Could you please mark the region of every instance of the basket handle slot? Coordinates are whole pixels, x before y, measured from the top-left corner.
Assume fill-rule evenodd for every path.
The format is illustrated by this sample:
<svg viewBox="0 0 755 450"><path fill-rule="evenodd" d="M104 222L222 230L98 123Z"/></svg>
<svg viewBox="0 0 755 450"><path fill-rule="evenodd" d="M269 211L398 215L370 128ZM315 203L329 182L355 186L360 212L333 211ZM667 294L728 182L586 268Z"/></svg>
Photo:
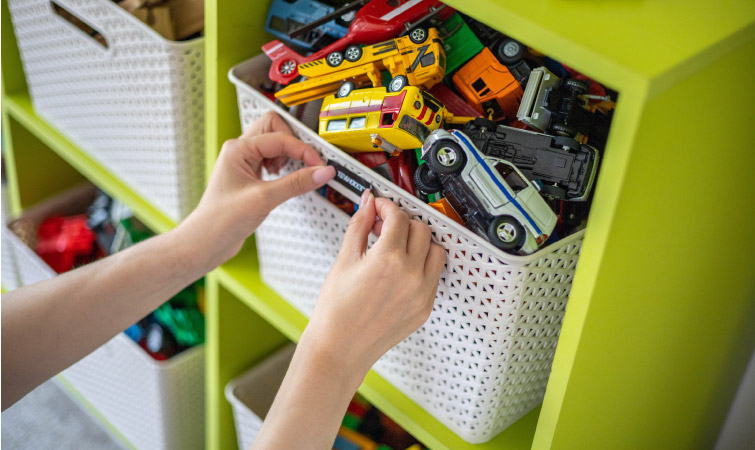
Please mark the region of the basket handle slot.
<svg viewBox="0 0 755 450"><path fill-rule="evenodd" d="M77 28L92 39L92 40L106 49L109 49L109 43L103 34L85 21L54 1L50 1L53 10L57 15Z"/></svg>

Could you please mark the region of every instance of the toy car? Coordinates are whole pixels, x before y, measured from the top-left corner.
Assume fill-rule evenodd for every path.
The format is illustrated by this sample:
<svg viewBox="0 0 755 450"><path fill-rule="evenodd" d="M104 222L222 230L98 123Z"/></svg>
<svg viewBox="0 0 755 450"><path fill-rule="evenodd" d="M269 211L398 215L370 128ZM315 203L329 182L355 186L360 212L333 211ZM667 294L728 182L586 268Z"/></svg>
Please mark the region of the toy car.
<svg viewBox="0 0 755 450"><path fill-rule="evenodd" d="M314 19L318 19L334 12L334 7L316 0L272 0L265 26L266 31L281 40L306 51L315 51L333 43L338 39L343 38L348 32L348 27L354 16L353 12L336 17L299 36L293 38L289 36L290 32L294 31L310 22Z"/></svg>
<svg viewBox="0 0 755 450"><path fill-rule="evenodd" d="M598 112L590 112L585 107L585 103L580 97L588 93L590 81L571 78L560 79L543 66L533 70L529 80L517 114L518 119L531 127L563 136L574 137L578 134L586 136L590 144L599 149L603 149L606 142L611 119L609 115Z"/></svg>
<svg viewBox="0 0 755 450"><path fill-rule="evenodd" d="M345 83L337 94L325 98L321 107L319 133L322 138L348 152L369 152L380 151L372 135L376 135L401 150L419 148L432 131L439 128L446 114L445 107L434 97L414 86L405 86L397 92L393 91L394 83L390 83L389 88L381 87L356 90L352 90L353 85Z"/></svg>
<svg viewBox="0 0 755 450"><path fill-rule="evenodd" d="M488 48L484 48L481 52L456 72L452 78L454 84L461 94L484 116L492 120L505 118L510 119L515 117L523 94L521 86L511 73L508 68L499 62Z"/></svg>
<svg viewBox="0 0 755 450"><path fill-rule="evenodd" d="M349 53L349 49L356 48L360 45L368 45L394 38L395 36L408 32L410 36L416 35L415 39L419 38L417 27L437 15L440 20L447 20L455 11L436 0L412 0L408 1L388 0L372 0L357 11L346 36L336 41L319 51L307 57L301 55L276 40L263 45L262 49L273 62L268 76L273 81L286 85L295 79L299 74L298 67L303 64L334 55L346 56L341 52ZM330 15L339 15L343 10L339 9ZM330 20L327 15L319 20ZM316 26L318 20L309 25Z"/></svg>
<svg viewBox="0 0 755 450"><path fill-rule="evenodd" d="M415 183L421 191L428 193L440 191L470 229L489 240L495 247L510 253L520 252L526 254L536 251L539 245L546 241L556 224L557 218L537 190L513 164L505 160L482 154L465 134L457 130L449 131L440 129L433 132L423 144L422 155L426 162L415 171Z"/></svg>
<svg viewBox="0 0 755 450"><path fill-rule="evenodd" d="M377 87L382 85L382 72L387 69L393 78L391 82L391 90L396 92L408 84L426 89L441 81L445 73L445 53L437 29L431 27L428 31L420 28L421 32L364 47L352 46L347 49L344 55L332 54L325 58L300 65L299 72L308 79L288 86L275 93L275 97L288 106L304 103L336 93L345 81L350 81L353 89L370 85Z"/></svg>
<svg viewBox="0 0 755 450"><path fill-rule="evenodd" d="M485 119L479 118L469 122L464 126L463 131L480 151L486 155L504 159L514 164L530 180L541 183L540 193L553 198L574 201L583 201L587 199L593 186L599 162L599 155L597 150L587 145L583 145L568 137L556 137L497 124Z"/></svg>

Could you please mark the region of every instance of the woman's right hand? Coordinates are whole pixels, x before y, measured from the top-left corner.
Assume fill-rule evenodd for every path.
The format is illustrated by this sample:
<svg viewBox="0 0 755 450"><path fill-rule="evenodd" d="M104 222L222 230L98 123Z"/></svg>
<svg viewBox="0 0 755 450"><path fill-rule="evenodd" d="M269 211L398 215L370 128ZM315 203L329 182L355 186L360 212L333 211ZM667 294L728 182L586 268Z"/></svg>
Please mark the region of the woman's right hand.
<svg viewBox="0 0 755 450"><path fill-rule="evenodd" d="M357 376L360 382L374 363L386 352L422 325L428 318L432 310L439 280L446 258L446 253L442 247L431 242L431 230L423 223L411 219L392 202L366 192L362 197L360 208L350 221L340 252L322 288L312 316L300 343L316 353L318 358L340 366ZM379 236L375 244L367 251L368 234L372 231Z"/></svg>

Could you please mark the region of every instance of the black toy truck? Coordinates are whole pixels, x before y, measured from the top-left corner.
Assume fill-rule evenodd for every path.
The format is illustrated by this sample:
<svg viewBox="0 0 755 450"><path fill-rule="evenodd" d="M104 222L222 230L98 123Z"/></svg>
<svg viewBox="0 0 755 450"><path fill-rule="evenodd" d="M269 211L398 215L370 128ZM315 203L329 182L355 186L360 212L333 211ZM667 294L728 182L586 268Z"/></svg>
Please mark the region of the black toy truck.
<svg viewBox="0 0 755 450"><path fill-rule="evenodd" d="M583 201L587 199L593 186L599 162L598 151L593 147L581 144L570 137L548 135L505 126L483 118L476 118L465 125L462 130L473 142L478 149L487 155L504 159L514 164L528 179L541 185L541 194L552 198L573 201Z"/></svg>

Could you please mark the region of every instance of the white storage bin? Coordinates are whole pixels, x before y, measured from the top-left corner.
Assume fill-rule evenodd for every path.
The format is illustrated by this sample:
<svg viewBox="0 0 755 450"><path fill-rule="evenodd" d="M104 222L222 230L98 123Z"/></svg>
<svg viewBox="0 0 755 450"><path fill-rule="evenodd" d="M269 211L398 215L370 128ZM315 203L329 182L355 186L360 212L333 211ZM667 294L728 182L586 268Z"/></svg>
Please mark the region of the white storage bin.
<svg viewBox="0 0 755 450"><path fill-rule="evenodd" d="M62 372L62 376L110 423L138 449L163 450L204 449L204 346L198 346L185 351L165 361L156 361L123 333L121 333L74 365ZM13 248L20 287L54 277L56 273L31 249L12 233L8 233ZM25 215L34 223L54 213L79 213L83 211L67 209L73 205L89 204L95 192L91 185L61 194L28 211ZM3 250L3 272L5 272L5 250ZM7 242L3 234L3 246Z"/></svg>
<svg viewBox="0 0 755 450"><path fill-rule="evenodd" d="M285 375L296 348L295 344L289 344L226 385L225 395L232 407L233 411L239 449L245 450L250 448L262 425L263 420L266 416L271 406Z"/></svg>
<svg viewBox="0 0 755 450"><path fill-rule="evenodd" d="M433 239L447 250L448 256L431 317L421 328L390 351L373 367L376 371L465 440L474 443L486 442L542 402L584 233L580 231L528 256L513 256L505 253L377 174L326 141L251 87L266 79L270 62L264 54L234 67L229 75L237 90L242 126L246 127L267 111L273 110L282 116L301 140L313 146L326 159L333 160L372 184L375 195L391 199L413 218L428 224L433 232ZM310 316L322 284L339 250L350 217L315 192L290 200L273 211L255 233L262 280L306 315ZM292 162L280 174L285 175L300 166ZM336 182L333 187L345 193ZM265 173L266 180L274 177Z"/></svg>
<svg viewBox="0 0 755 450"><path fill-rule="evenodd" d="M37 113L174 221L178 221L193 209L203 189L204 171L203 38L180 42L168 41L110 0L54 0L57 4L102 34L109 46L104 46L56 13L50 0L9 0L8 4L32 102Z"/></svg>

